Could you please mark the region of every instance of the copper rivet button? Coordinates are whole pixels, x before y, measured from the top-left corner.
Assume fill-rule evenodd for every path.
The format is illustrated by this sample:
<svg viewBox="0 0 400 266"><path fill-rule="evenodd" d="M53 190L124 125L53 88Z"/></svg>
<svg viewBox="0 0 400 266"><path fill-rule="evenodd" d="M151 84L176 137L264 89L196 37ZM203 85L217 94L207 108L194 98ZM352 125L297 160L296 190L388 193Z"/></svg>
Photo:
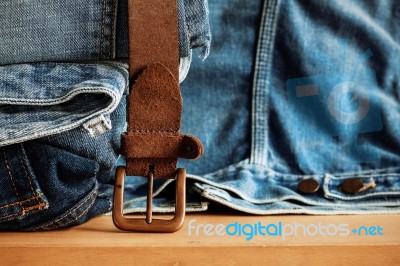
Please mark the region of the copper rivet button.
<svg viewBox="0 0 400 266"><path fill-rule="evenodd" d="M364 187L364 185L362 179L358 178L351 178L343 181L340 187L342 191L343 192L349 194L354 194L360 192Z"/></svg>
<svg viewBox="0 0 400 266"><path fill-rule="evenodd" d="M301 181L300 181L298 185L298 190L303 193L314 193L318 190L320 186L318 182L314 179L305 179Z"/></svg>

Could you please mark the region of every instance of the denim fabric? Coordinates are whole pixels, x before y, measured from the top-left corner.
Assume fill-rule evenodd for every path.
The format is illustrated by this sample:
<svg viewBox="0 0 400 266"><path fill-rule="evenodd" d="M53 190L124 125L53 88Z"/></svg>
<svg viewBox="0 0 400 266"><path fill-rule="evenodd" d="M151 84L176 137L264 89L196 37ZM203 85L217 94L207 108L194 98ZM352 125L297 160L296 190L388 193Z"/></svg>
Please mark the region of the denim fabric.
<svg viewBox="0 0 400 266"><path fill-rule="evenodd" d="M78 1L73 0L67 1L11 1L7 0L0 3L0 32L2 37L0 43L0 230L47 230L79 224L111 210L114 178L121 133L126 129L126 95L128 88L127 45L126 0ZM197 47L204 48L204 57L208 53L210 41L205 0L191 1L187 3L179 0L181 79L187 74L191 60L191 49ZM193 24L189 27L190 22L195 22L203 30L197 33Z"/></svg>
<svg viewBox="0 0 400 266"><path fill-rule="evenodd" d="M211 41L210 27L208 20L208 5L207 0L177 0L179 32L179 52L181 58L187 58L191 56L191 49L198 48L202 48L202 58L205 59L209 53ZM127 0L118 0L118 15L116 37L117 35L116 43L117 49L116 48L117 58L128 58L128 15Z"/></svg>
<svg viewBox="0 0 400 266"><path fill-rule="evenodd" d="M2 35L0 42L0 64L46 61L70 61L103 60L128 57L128 49L127 0L98 0L76 1L55 0L51 1L41 0L28 1L18 0L2 0L0 4L1 15L0 20L0 31ZM177 0L179 17L180 57L189 57L191 48L202 47L205 57L208 53L211 39L207 15L207 0L197 0L193 1Z"/></svg>
<svg viewBox="0 0 400 266"><path fill-rule="evenodd" d="M205 210L209 204L218 203L240 211L256 214L368 214L400 212L400 50L400 3L396 1L302 1L298 0L282 1L277 0L257 1L225 0L210 2L210 22L213 33L212 53L206 62L199 64L195 59L190 74L182 84L184 99L183 131L195 133L205 144L205 155L198 161L181 161L180 165L187 168L189 175L189 210ZM144 186L135 185L133 190L128 188L126 211L145 211ZM156 211L172 211L173 198L163 191L170 189L169 181L157 185ZM358 177L366 187L358 193L346 194L341 188L343 181ZM298 188L300 181L313 178L320 186L315 193L304 193Z"/></svg>
<svg viewBox="0 0 400 266"><path fill-rule="evenodd" d="M0 145L2 146L55 134L84 125L92 120L100 117L99 122L106 126L108 116L115 110L128 85L128 75L126 67L115 65L104 65L53 63L39 63L35 64L25 64L9 65L0 67L1 78L0 83Z"/></svg>
<svg viewBox="0 0 400 266"><path fill-rule="evenodd" d="M6 64L43 61L59 61L111 59L115 57L115 22L116 14L115 1L111 0L66 1L60 0L54 0L50 3L46 0L25 1L21 0L2 0L0 4L1 15L0 20L0 31L2 37L0 41L0 64Z"/></svg>
<svg viewBox="0 0 400 266"><path fill-rule="evenodd" d="M1 191L0 228L4 230L47 230L79 224L97 215L110 211L112 203L114 169L121 133L124 129L125 117L125 98L122 98L117 108L111 115L114 128L108 132L94 138L82 132L81 128L76 128L67 132L21 143L1 147L0 184Z"/></svg>

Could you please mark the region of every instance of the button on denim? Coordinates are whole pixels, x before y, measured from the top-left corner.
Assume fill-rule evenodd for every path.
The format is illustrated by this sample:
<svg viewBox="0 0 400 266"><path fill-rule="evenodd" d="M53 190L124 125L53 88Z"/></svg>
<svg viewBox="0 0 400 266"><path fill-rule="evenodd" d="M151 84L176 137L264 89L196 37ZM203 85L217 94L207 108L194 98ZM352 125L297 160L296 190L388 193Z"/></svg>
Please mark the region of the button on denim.
<svg viewBox="0 0 400 266"><path fill-rule="evenodd" d="M115 170L120 144L120 137L126 126L126 95L128 91L127 38L127 25L126 0L52 1L37 0L31 1L16 1L4 0L0 4L0 108L0 229L33 231L54 229L82 223L93 217L111 211ZM191 59L191 48L201 48L203 58L207 56L211 39L207 17L207 2L203 0L188 1L178 0L180 37L181 79L187 74Z"/></svg>

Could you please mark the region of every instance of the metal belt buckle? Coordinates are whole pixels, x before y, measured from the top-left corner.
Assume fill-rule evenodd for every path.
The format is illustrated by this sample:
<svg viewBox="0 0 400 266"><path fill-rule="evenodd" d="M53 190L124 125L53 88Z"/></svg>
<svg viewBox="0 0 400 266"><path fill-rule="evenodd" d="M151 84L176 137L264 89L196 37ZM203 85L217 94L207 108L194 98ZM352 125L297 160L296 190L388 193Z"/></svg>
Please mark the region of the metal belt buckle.
<svg viewBox="0 0 400 266"><path fill-rule="evenodd" d="M142 232L150 232L169 233L178 231L182 226L184 221L185 215L186 196L185 193L186 170L182 168L177 168L175 206L175 216L171 220L155 219L152 218L153 183L153 173L152 169L149 170L148 179L147 208L146 219L134 218L129 218L123 214L123 206L124 184L126 173L125 167L119 166L116 171L116 177L114 193L114 202L112 214L114 224L119 230Z"/></svg>

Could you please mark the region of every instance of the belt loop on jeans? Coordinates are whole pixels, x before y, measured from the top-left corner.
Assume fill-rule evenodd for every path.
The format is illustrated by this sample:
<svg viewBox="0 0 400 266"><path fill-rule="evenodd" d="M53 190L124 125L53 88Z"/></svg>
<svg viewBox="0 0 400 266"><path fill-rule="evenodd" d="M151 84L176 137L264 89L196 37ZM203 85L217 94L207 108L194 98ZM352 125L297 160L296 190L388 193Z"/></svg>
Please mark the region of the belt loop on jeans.
<svg viewBox="0 0 400 266"><path fill-rule="evenodd" d="M116 227L122 230L144 232L173 232L179 230L183 224L185 215L185 185L186 173L185 169L176 169L177 158L196 159L203 153L203 147L201 143L196 137L179 133L182 109L182 98L178 82L179 68L178 22L176 0L128 0L129 50L129 61L131 89L128 102L128 130L122 135L121 146L121 154L126 157L126 167L117 167L114 196L113 221ZM131 218L123 214L123 200L124 180L126 175L148 177L148 185L146 219ZM153 182L157 178L175 179L176 183L176 190L175 217L171 220L153 219L152 214Z"/></svg>

